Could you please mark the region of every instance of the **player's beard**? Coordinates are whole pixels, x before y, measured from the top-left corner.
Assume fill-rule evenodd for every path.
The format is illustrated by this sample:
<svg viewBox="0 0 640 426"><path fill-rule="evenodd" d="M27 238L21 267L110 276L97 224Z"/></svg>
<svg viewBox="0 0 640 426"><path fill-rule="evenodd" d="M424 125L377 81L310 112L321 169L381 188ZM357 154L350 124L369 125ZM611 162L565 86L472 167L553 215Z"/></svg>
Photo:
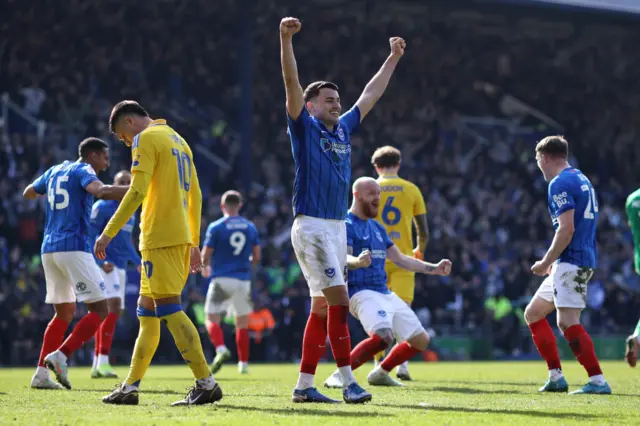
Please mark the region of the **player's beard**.
<svg viewBox="0 0 640 426"><path fill-rule="evenodd" d="M364 213L366 217L370 218L374 218L377 216L378 210L378 206L376 206L372 204L365 204L364 207Z"/></svg>

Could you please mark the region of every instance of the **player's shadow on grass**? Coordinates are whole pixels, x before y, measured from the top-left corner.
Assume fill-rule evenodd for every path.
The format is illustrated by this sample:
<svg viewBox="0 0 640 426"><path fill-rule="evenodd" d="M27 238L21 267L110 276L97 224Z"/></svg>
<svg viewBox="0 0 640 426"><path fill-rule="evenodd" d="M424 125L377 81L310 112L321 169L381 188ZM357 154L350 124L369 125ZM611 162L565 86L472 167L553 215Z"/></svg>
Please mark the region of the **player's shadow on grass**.
<svg viewBox="0 0 640 426"><path fill-rule="evenodd" d="M415 388L432 391L451 393L470 394L507 394L511 395L515 392L512 390L486 390L473 388L461 387L420 387L416 386Z"/></svg>
<svg viewBox="0 0 640 426"><path fill-rule="evenodd" d="M251 411L262 413L278 414L283 415L307 415L323 417L374 417L395 417L392 414L376 412L369 412L335 411L336 410L328 411L316 409L302 408L298 409L288 408L264 408L249 406L233 406L221 405L216 408L227 410L236 410L244 412Z"/></svg>
<svg viewBox="0 0 640 426"><path fill-rule="evenodd" d="M541 382L503 382L481 381L476 381L454 380L448 380L444 381L429 381L429 383L455 384L476 385L495 385L518 386L537 386L541 385Z"/></svg>
<svg viewBox="0 0 640 426"><path fill-rule="evenodd" d="M590 419L599 418L603 416L571 412L549 412L529 410L516 410L502 409L480 408L455 407L449 406L427 405L423 406L417 405L391 404L386 405L376 404L370 404L380 407L389 407L403 409L422 410L426 411L457 412L484 414L494 414L517 415L537 417L548 418L569 418Z"/></svg>
<svg viewBox="0 0 640 426"><path fill-rule="evenodd" d="M151 394L172 395L176 395L185 396L188 391L186 387L184 391L168 390L146 389L141 390L140 393L145 394ZM99 392L110 393L114 391L114 388L105 389L91 388L87 388L83 389L73 389L77 391L88 392Z"/></svg>

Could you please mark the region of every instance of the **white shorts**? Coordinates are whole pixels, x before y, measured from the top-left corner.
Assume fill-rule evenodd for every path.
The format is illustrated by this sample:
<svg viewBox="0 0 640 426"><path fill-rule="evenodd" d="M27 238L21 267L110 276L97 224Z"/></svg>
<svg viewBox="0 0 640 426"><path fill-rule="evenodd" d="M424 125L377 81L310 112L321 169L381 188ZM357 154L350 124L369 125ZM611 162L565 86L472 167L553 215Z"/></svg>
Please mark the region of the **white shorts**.
<svg viewBox="0 0 640 426"><path fill-rule="evenodd" d="M546 301L555 303L556 308L579 308L584 309L586 305L587 285L594 272L594 268L581 267L567 263L557 263L553 265L550 275L545 278L535 295Z"/></svg>
<svg viewBox="0 0 640 426"><path fill-rule="evenodd" d="M371 290L363 290L352 296L350 300L350 311L355 318L359 320L367 333L371 335L376 331L385 328L391 329L396 336L398 341L405 341L425 331L417 316L409 306L394 293L384 294Z"/></svg>
<svg viewBox="0 0 640 426"><path fill-rule="evenodd" d="M125 305L126 282L126 270L115 267L111 273L107 273L100 267L99 267L105 286L105 299L119 298L121 301L121 309L124 309Z"/></svg>
<svg viewBox="0 0 640 426"><path fill-rule="evenodd" d="M105 299L105 285L99 270L92 255L85 252L76 251L72 252L66 252L46 253L41 256L45 275L47 293L45 303L54 304L82 302L91 303Z"/></svg>
<svg viewBox="0 0 640 426"><path fill-rule="evenodd" d="M206 296L205 309L206 314L220 314L224 312L237 317L250 314L253 310L251 299L251 282L228 277L219 277L212 279Z"/></svg>
<svg viewBox="0 0 640 426"><path fill-rule="evenodd" d="M347 277L346 261L347 256L346 226L345 221L329 220L306 216L297 216L294 221L291 232L291 241L302 272L308 284L311 297L323 297L323 290L330 287L340 285L346 285Z"/></svg>

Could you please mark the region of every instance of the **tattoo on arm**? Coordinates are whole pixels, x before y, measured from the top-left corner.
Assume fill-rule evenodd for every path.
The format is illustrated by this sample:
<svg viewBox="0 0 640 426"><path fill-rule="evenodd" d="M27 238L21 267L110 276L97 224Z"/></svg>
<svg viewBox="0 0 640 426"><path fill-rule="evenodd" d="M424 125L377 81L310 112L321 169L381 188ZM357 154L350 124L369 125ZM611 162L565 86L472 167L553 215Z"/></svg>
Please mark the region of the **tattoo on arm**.
<svg viewBox="0 0 640 426"><path fill-rule="evenodd" d="M431 272L435 271L436 267L428 264L426 264L425 267L425 271L427 272Z"/></svg>

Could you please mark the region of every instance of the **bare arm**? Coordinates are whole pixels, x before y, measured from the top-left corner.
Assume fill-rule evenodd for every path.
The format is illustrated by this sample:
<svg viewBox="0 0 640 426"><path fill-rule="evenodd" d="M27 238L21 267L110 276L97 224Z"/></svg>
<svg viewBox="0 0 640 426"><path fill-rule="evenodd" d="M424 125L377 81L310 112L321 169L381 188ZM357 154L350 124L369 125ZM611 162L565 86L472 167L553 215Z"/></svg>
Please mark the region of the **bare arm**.
<svg viewBox="0 0 640 426"><path fill-rule="evenodd" d="M416 249L423 255L428 245L429 237L429 232L426 214L422 214L414 217L414 223L416 227L417 233L417 245Z"/></svg>
<svg viewBox="0 0 640 426"><path fill-rule="evenodd" d="M201 252L201 261L204 267L206 267L210 265L210 260L213 254L214 250L213 248L206 246L204 246Z"/></svg>
<svg viewBox="0 0 640 426"><path fill-rule="evenodd" d="M450 274L452 264L450 260L446 259L441 260L438 264L434 264L416 259L405 255L394 245L391 245L387 250L387 258L399 267L413 272L434 275L440 275L445 276Z"/></svg>
<svg viewBox="0 0 640 426"><path fill-rule="evenodd" d="M37 198L37 197L42 194L38 194L35 190L33 186L33 184L31 184L27 186L23 192L23 197L26 199L32 200Z"/></svg>
<svg viewBox="0 0 640 426"><path fill-rule="evenodd" d="M569 245L575 231L574 222L574 215L575 209L564 211L558 218L558 229L557 229L550 247L541 261L546 265L552 265L559 257Z"/></svg>
<svg viewBox="0 0 640 426"><path fill-rule="evenodd" d="M360 97L356 103L360 111L361 122L385 92L391 77L400 59L404 53L406 45L405 41L401 38L397 37L390 38L391 53L387 58L380 69L369 82L366 86Z"/></svg>
<svg viewBox="0 0 640 426"><path fill-rule="evenodd" d="M95 180L85 187L85 190L97 198L108 200L122 200L126 194L129 189L129 186L107 185L103 184L100 180Z"/></svg>
<svg viewBox="0 0 640 426"><path fill-rule="evenodd" d="M253 248L252 253L252 265L256 265L260 263L261 261L261 246L256 244Z"/></svg>
<svg viewBox="0 0 640 426"><path fill-rule="evenodd" d="M286 107L289 115L294 121L298 118L304 106L303 90L299 81L297 66L293 49L292 40L293 35L301 30L301 24L299 20L295 18L283 18L280 24L280 36L281 58L282 71L286 94Z"/></svg>

